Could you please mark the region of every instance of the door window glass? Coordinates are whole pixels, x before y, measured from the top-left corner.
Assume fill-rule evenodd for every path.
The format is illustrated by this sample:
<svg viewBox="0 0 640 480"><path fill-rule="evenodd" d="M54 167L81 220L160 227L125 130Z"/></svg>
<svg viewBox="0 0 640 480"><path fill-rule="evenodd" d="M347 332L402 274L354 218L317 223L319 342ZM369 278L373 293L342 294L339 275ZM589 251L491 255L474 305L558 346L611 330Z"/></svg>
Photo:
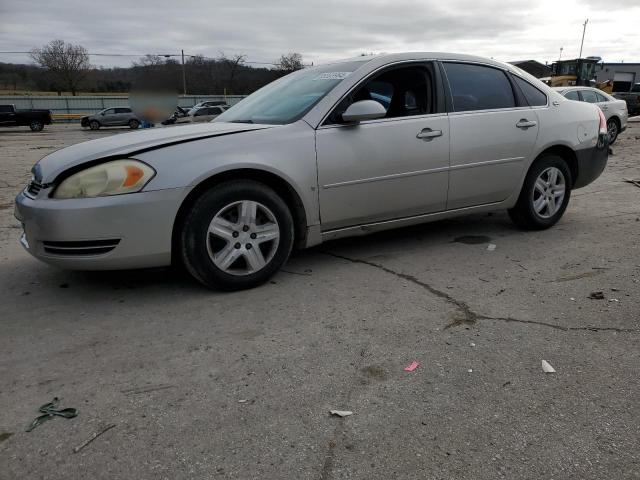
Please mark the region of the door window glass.
<svg viewBox="0 0 640 480"><path fill-rule="evenodd" d="M596 93L590 90L582 90L581 93L583 101L590 103L596 103L599 101L597 96Z"/></svg>
<svg viewBox="0 0 640 480"><path fill-rule="evenodd" d="M108 109L102 112L106 115L110 115L115 113L115 109L111 108L112 109Z"/></svg>
<svg viewBox="0 0 640 480"><path fill-rule="evenodd" d="M394 118L430 114L436 112L433 77L430 69L423 66L413 66L393 68L380 73L354 89L333 111L325 124L337 124L342 123L341 115L353 103L363 100L374 100L381 104L387 112L384 118Z"/></svg>
<svg viewBox="0 0 640 480"><path fill-rule="evenodd" d="M570 91L565 94L565 98L576 101L580 101L580 98L578 92L579 91L573 90L571 91Z"/></svg>
<svg viewBox="0 0 640 480"><path fill-rule="evenodd" d="M610 100L607 98L603 95L597 92L594 92L594 93L598 99L598 102L607 102Z"/></svg>
<svg viewBox="0 0 640 480"><path fill-rule="evenodd" d="M495 68L479 65L459 63L444 63L453 99L454 111L468 111L509 108L515 107L515 100L511 84L503 71Z"/></svg>
<svg viewBox="0 0 640 480"><path fill-rule="evenodd" d="M131 113L131 109L129 108L116 108L115 111L115 113L122 114L127 113Z"/></svg>
<svg viewBox="0 0 640 480"><path fill-rule="evenodd" d="M528 82L514 75L513 77L518 86L524 95L527 101L530 106L545 106L547 103L547 98L545 94L537 88L532 85Z"/></svg>

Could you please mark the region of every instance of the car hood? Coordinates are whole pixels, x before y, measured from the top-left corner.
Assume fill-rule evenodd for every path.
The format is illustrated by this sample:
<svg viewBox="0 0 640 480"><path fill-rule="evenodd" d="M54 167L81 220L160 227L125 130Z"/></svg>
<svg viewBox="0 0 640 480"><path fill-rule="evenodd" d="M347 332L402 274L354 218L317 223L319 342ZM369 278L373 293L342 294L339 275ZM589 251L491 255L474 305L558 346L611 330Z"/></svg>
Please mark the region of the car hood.
<svg viewBox="0 0 640 480"><path fill-rule="evenodd" d="M116 135L80 143L54 152L41 159L32 169L36 181L45 184L53 182L61 173L84 164L96 163L102 160L132 155L167 146L201 139L275 127L273 125L231 123L217 123L190 124L182 126L148 129Z"/></svg>

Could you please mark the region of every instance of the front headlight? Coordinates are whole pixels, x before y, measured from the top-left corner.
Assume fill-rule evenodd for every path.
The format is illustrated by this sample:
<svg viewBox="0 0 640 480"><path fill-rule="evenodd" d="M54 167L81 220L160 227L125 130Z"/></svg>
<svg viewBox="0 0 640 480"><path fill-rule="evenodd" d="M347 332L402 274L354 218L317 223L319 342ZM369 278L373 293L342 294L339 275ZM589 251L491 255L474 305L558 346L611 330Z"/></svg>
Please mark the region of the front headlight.
<svg viewBox="0 0 640 480"><path fill-rule="evenodd" d="M154 175L155 171L145 163L132 159L122 159L108 162L91 167L72 175L64 180L54 191L53 198L60 199L81 198L107 196L138 192L143 188Z"/></svg>

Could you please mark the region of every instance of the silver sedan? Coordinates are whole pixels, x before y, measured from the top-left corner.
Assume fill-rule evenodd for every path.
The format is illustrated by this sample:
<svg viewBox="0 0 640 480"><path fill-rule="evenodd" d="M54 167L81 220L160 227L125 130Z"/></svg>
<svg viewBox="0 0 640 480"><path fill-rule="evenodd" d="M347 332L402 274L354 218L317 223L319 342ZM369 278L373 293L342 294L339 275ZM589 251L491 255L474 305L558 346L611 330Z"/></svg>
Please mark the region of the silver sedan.
<svg viewBox="0 0 640 480"><path fill-rule="evenodd" d="M626 130L628 116L627 103L623 100L617 99L607 93L595 88L587 87L554 87L558 92L566 98L576 101L581 101L594 104L601 108L606 117L609 139L609 143L613 145L619 134Z"/></svg>
<svg viewBox="0 0 640 480"><path fill-rule="evenodd" d="M513 66L478 57L452 54L410 53L357 58L295 72L265 86L209 123L133 132L74 145L46 156L33 167L33 179L16 198L16 215L24 227L21 243L33 256L52 265L73 269L119 269L184 264L194 277L207 286L224 289L250 288L264 282L286 262L293 248L311 247L324 241L472 213L506 209L515 223L525 229L544 229L556 224L566 210L572 190L593 182L606 167L608 148L606 122L601 109L586 103L569 101L531 76Z"/></svg>

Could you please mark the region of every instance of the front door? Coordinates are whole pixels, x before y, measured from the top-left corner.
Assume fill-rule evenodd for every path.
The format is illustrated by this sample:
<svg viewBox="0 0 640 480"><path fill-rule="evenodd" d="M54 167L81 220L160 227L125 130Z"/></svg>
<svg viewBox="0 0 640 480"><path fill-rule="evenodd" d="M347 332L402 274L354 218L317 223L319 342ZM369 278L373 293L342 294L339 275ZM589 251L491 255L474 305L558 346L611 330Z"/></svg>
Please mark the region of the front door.
<svg viewBox="0 0 640 480"><path fill-rule="evenodd" d="M323 227L326 230L441 211L445 209L448 185L449 149L449 121L446 113L438 111L434 70L430 63L421 63L392 67L366 80L358 86L338 105L316 133L320 210ZM377 100L387 111L385 118L349 125L341 122L341 114L351 103L365 99Z"/></svg>

